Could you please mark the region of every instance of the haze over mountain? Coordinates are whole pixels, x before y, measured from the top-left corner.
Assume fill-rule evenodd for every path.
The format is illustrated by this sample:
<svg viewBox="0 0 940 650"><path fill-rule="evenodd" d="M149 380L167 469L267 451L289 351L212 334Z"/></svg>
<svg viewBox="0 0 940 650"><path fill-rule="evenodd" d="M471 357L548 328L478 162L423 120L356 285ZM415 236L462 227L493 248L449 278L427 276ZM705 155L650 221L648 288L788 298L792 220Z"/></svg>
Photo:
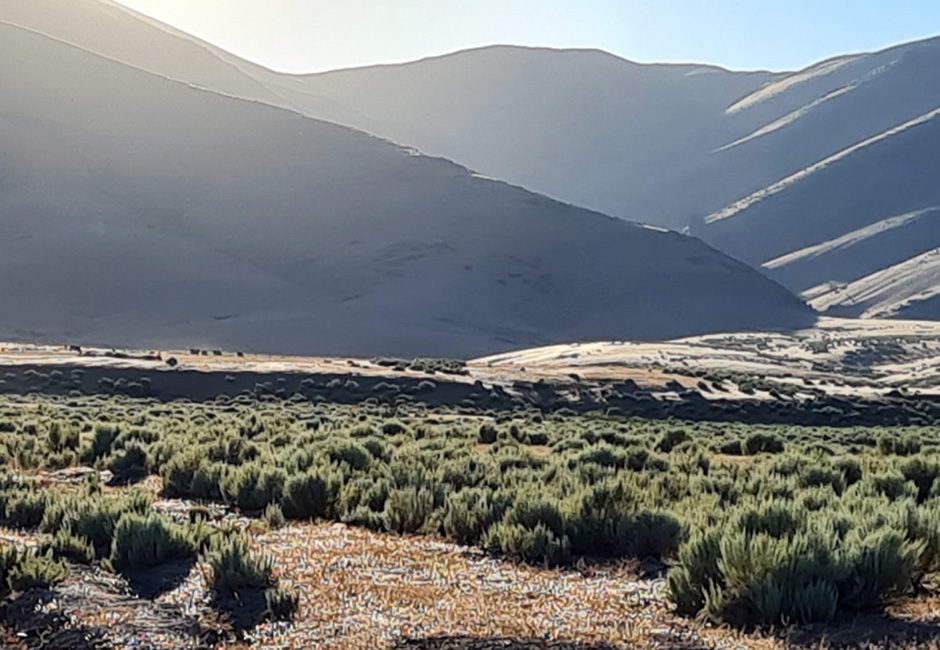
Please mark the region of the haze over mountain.
<svg viewBox="0 0 940 650"><path fill-rule="evenodd" d="M345 123L464 162L483 172L606 213L688 231L760 269L811 300L814 307L838 315L940 318L940 276L933 258L940 257L940 183L936 182L940 168L940 40L928 40L874 53L836 58L791 74L741 73L700 66L639 65L597 52L489 48L405 65L343 71L305 77L303 82L318 95L336 99L370 118Z"/></svg>
<svg viewBox="0 0 940 650"><path fill-rule="evenodd" d="M802 326L812 322L812 313L784 288L695 239L618 220L475 175L463 167L277 106L286 104L251 76L265 71L224 56L112 4L96 0L7 2L0 3L0 70L5 85L0 104L0 338L157 347L196 345L288 353L377 354L464 356L553 341L669 337L696 332ZM69 43L84 38L95 41L97 53Z"/></svg>
<svg viewBox="0 0 940 650"><path fill-rule="evenodd" d="M935 109L940 108L940 48L936 40L913 43L873 54L847 55L792 73L737 72L701 65L639 65L599 51L565 51L495 46L402 65L380 66L305 76L279 75L110 2L86 0L73 3L2 0L3 19L37 29L90 50L155 73L351 127L458 162L486 175L611 215L688 231L760 269L813 301L815 307L842 315L940 317L940 307L928 298L939 291L927 254L939 246L940 184L933 182L938 163Z"/></svg>

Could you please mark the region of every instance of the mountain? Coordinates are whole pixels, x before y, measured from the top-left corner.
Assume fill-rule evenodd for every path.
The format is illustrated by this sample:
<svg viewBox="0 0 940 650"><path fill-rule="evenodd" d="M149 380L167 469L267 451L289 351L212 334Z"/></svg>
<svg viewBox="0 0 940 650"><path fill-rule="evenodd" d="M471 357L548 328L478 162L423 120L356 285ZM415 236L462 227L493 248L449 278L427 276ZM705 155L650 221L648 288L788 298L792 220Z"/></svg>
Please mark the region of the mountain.
<svg viewBox="0 0 940 650"><path fill-rule="evenodd" d="M932 259L940 254L940 139L940 38L900 46L876 53L838 57L790 74L740 73L702 66L640 65L598 52L495 47L402 65L341 71L301 78L311 92L347 105L370 120L342 122L470 165L475 169L578 204L615 215L686 230L804 295L816 309L838 316L940 318L940 276Z"/></svg>
<svg viewBox="0 0 940 650"><path fill-rule="evenodd" d="M677 187L687 196L713 193L721 180L698 175L711 151L740 136L742 128L721 118L729 104L776 78L768 73L734 73L715 67L696 65L641 65L598 51L497 46L465 51L408 64L355 69L301 77L294 80L318 97L328 97L354 110L342 123L457 161L486 174L573 203L617 216L674 228L687 225ZM701 209L697 202L686 209Z"/></svg>
<svg viewBox="0 0 940 650"><path fill-rule="evenodd" d="M235 98L235 88L216 91L76 46L34 23L28 28L12 24L8 2L0 7L0 75L4 80L0 111L0 338L163 348L192 345L288 353L466 356L546 342L585 339L663 338L698 332L804 326L814 319L807 307L779 285L695 239L607 217L471 173L466 168L265 102L263 97ZM213 54L172 35L157 44L184 74L189 57L208 71ZM98 38L120 29L74 15L64 22L83 22ZM90 0L66 3L73 12L78 5L113 10L115 5ZM236 70L227 81L251 90L250 76ZM29 0L38 13L49 4ZM120 9L120 21L137 19Z"/></svg>
<svg viewBox="0 0 940 650"><path fill-rule="evenodd" d="M774 173L776 178L705 217L705 225L692 231L805 295L816 308L829 314L874 317L940 318L940 279L932 263L940 245L940 147L940 40L935 39L834 62L835 71L805 81L813 87L803 88L795 83L773 96L782 117L764 127L762 135L742 145L753 150L753 158L777 158L788 162ZM801 145L809 152L795 155Z"/></svg>
<svg viewBox="0 0 940 650"><path fill-rule="evenodd" d="M108 0L78 0L67 4L57 0L0 0L0 20L38 31L90 51L160 75L235 96L256 100L357 129L436 156L446 157L483 174L568 202L607 214L678 229L741 194L740 178L716 178L706 173L711 152L759 127L760 117L749 113L733 123L723 120L728 106L781 76L767 73L739 73L702 65L639 65L599 51L509 47L483 48L401 65L371 67L305 76L277 74ZM765 179L761 176L746 187L757 189Z"/></svg>
<svg viewBox="0 0 940 650"><path fill-rule="evenodd" d="M108 1L0 0L0 17L157 74L350 127L466 165L484 175L607 214L686 231L754 266L829 313L856 316L940 317L929 296L940 290L922 256L940 246L936 221L940 190L932 180L938 161L934 125L940 105L940 40L924 40L875 53L839 56L793 73L735 72L704 65L641 65L598 51L492 46L400 65L378 66L303 76L277 74ZM906 279L884 283L899 270Z"/></svg>

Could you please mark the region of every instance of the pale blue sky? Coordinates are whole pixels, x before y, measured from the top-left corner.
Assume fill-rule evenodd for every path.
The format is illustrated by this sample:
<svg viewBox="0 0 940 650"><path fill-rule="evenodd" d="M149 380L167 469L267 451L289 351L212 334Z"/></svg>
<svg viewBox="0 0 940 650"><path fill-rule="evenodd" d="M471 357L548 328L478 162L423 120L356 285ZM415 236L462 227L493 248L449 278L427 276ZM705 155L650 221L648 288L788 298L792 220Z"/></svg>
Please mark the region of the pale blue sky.
<svg viewBox="0 0 940 650"><path fill-rule="evenodd" d="M308 72L372 64L405 61L476 46L499 43L561 47L595 47L640 62L703 62L738 69L797 69L833 55L876 49L940 33L940 0L118 0L124 4L151 15L242 56L281 71Z"/></svg>

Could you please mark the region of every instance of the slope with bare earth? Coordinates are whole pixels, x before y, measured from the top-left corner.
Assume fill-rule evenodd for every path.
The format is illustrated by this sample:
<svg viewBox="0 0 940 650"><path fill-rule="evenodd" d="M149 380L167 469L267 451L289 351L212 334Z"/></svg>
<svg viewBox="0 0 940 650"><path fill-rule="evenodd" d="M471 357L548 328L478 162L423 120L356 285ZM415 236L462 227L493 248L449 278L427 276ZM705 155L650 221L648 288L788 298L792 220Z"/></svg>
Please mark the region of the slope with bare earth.
<svg viewBox="0 0 940 650"><path fill-rule="evenodd" d="M280 352L462 356L555 340L633 336L647 338L729 329L796 326L812 319L808 309L784 289L698 241L605 217L475 175L449 162L422 156L366 135L257 102L249 102L174 82L18 27L0 25L0 65L6 89L0 101L0 300L4 305L2 333L5 338L85 342L156 347L217 344L225 347Z"/></svg>
<svg viewBox="0 0 940 650"><path fill-rule="evenodd" d="M618 216L673 227L685 226L672 188L683 187L682 195L689 197L716 192L723 181L698 174L710 151L743 133L739 125L723 119L726 106L775 77L766 73L736 73L715 67L696 65L640 65L600 51L507 47L500 46L467 51L408 64L339 71L299 78L299 82L313 94L332 98L371 118L372 124L355 120L347 124L460 162L485 173L561 199ZM751 116L740 121L751 127Z"/></svg>

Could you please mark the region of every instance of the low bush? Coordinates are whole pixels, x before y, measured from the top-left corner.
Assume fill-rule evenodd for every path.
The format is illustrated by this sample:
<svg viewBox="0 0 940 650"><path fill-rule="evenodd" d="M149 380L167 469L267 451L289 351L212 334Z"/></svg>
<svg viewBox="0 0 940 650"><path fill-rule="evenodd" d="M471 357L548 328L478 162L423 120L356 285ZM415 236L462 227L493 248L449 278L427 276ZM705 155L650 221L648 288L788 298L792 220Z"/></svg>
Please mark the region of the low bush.
<svg viewBox="0 0 940 650"><path fill-rule="evenodd" d="M150 513L146 515L128 514L122 515L115 528L110 559L110 566L117 572L140 571L174 560L193 558L198 548L185 528L155 513Z"/></svg>
<svg viewBox="0 0 940 650"><path fill-rule="evenodd" d="M263 510L267 505L280 501L287 479L286 472L279 468L252 463L235 468L226 475L221 484L222 498L229 504L243 511L256 512Z"/></svg>
<svg viewBox="0 0 940 650"><path fill-rule="evenodd" d="M292 383L275 379L254 393L203 402L160 403L127 397L31 396L29 410L11 403L0 416L16 423L13 432L0 432L0 463L18 470L73 463L76 445L82 460L131 481L149 471L162 476L164 497L192 499L192 521L178 524L151 512L150 499L140 490L115 491L90 484L52 490L0 476L0 511L8 525L39 529L53 536L40 550L74 561L111 560L120 567L143 566L176 556L182 534L186 556L215 553L220 585L241 583L243 589L277 590L257 561L220 551L210 500L268 520L251 531L277 527L285 519L330 519L391 532L443 534L460 543L484 546L507 557L537 564L565 564L588 558L656 558L670 565L670 596L681 612L743 627L825 619L856 608L878 607L940 567L940 430L933 427L935 408L926 403L861 405L842 399L780 404L747 401L708 406L721 423L692 418L689 403L659 403L626 385L631 400L585 415L504 396L511 408L483 411L468 401L438 408L421 403L421 395L369 390L366 402L346 406L328 402L315 381L287 400ZM297 607L292 593L268 591L270 615ZM142 543L123 529L131 519L148 541ZM342 399L354 398L340 380L334 387ZM747 424L757 417L786 424ZM120 394L128 381L110 383ZM657 421L636 415L656 412Z"/></svg>
<svg viewBox="0 0 940 650"><path fill-rule="evenodd" d="M44 493L35 491L19 491L6 500L5 510L3 519L4 523L12 527L22 529L30 529L37 528L43 520L48 503L48 498Z"/></svg>
<svg viewBox="0 0 940 650"><path fill-rule="evenodd" d="M678 565L668 575L668 594L680 613L691 616L704 612L712 621L741 627L781 625L791 621L802 624L830 621L838 611L865 609L878 606L913 585L923 564L926 541L907 539L903 533L878 524L891 515L870 502L854 504L869 509L869 515L841 521L835 528L829 517L815 513L809 518L801 518L789 504L773 504L741 513L731 524L719 525L695 534L678 553Z"/></svg>
<svg viewBox="0 0 940 650"><path fill-rule="evenodd" d="M211 590L217 595L231 595L253 589L264 590L275 586L276 582L274 573L273 560L270 556L256 553L251 548L251 544L248 538L241 535L218 535L210 544L203 556L209 570L207 582Z"/></svg>
<svg viewBox="0 0 940 650"><path fill-rule="evenodd" d="M298 476L289 478L284 487L281 502L283 513L288 517L296 519L312 519L332 516L335 511L336 492L340 481L330 470L315 469Z"/></svg>
<svg viewBox="0 0 940 650"><path fill-rule="evenodd" d="M293 619L299 607L300 600L299 593L295 590L280 585L266 589L264 593L266 606L266 618L279 621L289 621Z"/></svg>
<svg viewBox="0 0 940 650"><path fill-rule="evenodd" d="M422 486L409 486L390 491L386 500L383 515L383 521L386 529L400 534L415 533L422 529L432 513L434 502L433 494L430 490Z"/></svg>
<svg viewBox="0 0 940 650"><path fill-rule="evenodd" d="M281 507L277 504L271 503L264 509L263 517L265 521L271 529L277 529L285 526L286 520Z"/></svg>
<svg viewBox="0 0 940 650"><path fill-rule="evenodd" d="M42 554L51 553L53 557L75 563L88 565L94 562L96 555L93 545L85 538L74 535L66 530L59 530L51 539L46 541L39 547Z"/></svg>
<svg viewBox="0 0 940 650"><path fill-rule="evenodd" d="M10 589L16 592L22 592L32 589L46 589L62 581L67 577L69 572L67 566L53 557L51 553L41 554L29 551L17 555L15 560L8 564L7 560L3 560L7 583Z"/></svg>

